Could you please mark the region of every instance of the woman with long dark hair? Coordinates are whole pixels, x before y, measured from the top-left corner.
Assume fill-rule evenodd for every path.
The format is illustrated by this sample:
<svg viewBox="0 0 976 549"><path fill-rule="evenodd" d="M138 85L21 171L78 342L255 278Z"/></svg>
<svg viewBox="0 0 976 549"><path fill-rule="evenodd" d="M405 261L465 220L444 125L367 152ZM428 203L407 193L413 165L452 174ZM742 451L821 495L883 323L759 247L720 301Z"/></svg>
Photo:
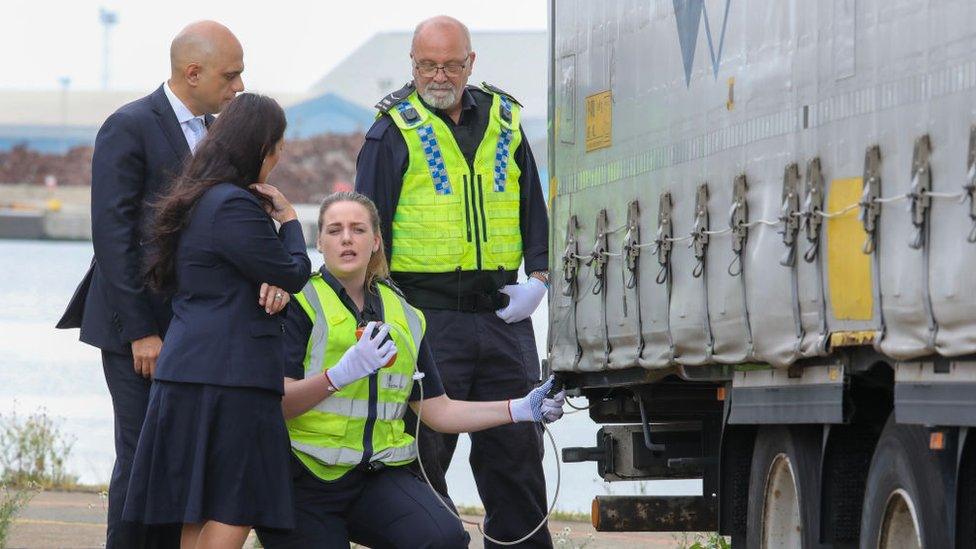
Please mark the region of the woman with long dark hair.
<svg viewBox="0 0 976 549"><path fill-rule="evenodd" d="M291 205L266 179L278 160L286 123L283 111L272 98L244 93L232 101L211 128L181 176L158 205L146 277L153 287L173 293L173 319L158 360L146 417L136 450L123 518L147 524L183 523L182 547L241 547L252 526L284 530L293 527L293 506L289 471L288 438L281 409L283 353L282 319L268 313L257 301L262 282L290 292L300 292L311 272L301 226ZM277 231L272 220L282 224Z"/></svg>

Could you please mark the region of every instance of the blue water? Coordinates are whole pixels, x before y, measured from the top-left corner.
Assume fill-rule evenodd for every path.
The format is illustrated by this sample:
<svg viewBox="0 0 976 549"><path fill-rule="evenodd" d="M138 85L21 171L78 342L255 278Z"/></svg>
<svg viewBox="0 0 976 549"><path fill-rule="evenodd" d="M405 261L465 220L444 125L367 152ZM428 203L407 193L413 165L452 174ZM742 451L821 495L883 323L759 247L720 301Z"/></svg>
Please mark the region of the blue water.
<svg viewBox="0 0 976 549"><path fill-rule="evenodd" d="M102 372L98 350L77 341L77 330L57 330L53 328L92 257L91 243L0 240L0 407L0 414L28 414L41 409L61 421L62 430L75 440L67 468L85 483L106 483L110 477L114 454L111 403ZM596 475L596 464L563 464L558 509L588 512L593 496L607 494L683 494L700 493L701 485L699 481L669 481L606 483ZM469 440L462 434L448 477L452 495L459 504L481 505L468 464ZM559 447L593 445L598 427L583 412L566 417L550 427ZM546 336L546 312L543 307L533 315L541 356ZM551 499L556 477L555 454L547 446L545 466ZM312 263L322 261L315 252Z"/></svg>

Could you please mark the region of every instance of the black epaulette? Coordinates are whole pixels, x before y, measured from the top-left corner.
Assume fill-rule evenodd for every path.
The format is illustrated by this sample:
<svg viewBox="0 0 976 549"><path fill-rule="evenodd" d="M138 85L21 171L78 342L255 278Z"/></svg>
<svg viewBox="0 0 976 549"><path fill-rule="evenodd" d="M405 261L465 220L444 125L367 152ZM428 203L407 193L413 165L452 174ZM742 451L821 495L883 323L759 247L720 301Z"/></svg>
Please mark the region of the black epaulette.
<svg viewBox="0 0 976 549"><path fill-rule="evenodd" d="M382 113L387 113L393 106L407 98L415 89L413 81L410 81L402 87L402 88L387 95L378 102L374 107Z"/></svg>
<svg viewBox="0 0 976 549"><path fill-rule="evenodd" d="M521 107L524 106L510 94L493 85L486 82L482 82L482 86L487 90L493 93L505 96L506 97L513 102L517 104Z"/></svg>

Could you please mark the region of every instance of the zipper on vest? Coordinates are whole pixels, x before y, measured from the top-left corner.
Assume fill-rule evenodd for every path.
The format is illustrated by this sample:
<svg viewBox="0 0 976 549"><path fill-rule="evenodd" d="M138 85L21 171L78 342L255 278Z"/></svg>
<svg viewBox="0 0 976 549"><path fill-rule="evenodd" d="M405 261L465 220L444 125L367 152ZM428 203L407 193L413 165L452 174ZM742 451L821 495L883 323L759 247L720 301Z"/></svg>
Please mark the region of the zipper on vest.
<svg viewBox="0 0 976 549"><path fill-rule="evenodd" d="M480 208L480 212L482 225L482 239L485 243L488 241L485 208L483 194L482 178L481 173L477 175L478 188L478 192Z"/></svg>
<svg viewBox="0 0 976 549"><path fill-rule="evenodd" d="M476 186L473 169L469 167L469 176L465 180L470 183L470 193L471 215L473 219L474 233L474 241L476 253L476 270L482 270L482 262L481 239L478 221L478 206L475 186ZM466 186L466 194L468 189ZM469 236L469 242L471 241Z"/></svg>
<svg viewBox="0 0 976 549"><path fill-rule="evenodd" d="M369 404L368 413L363 434L363 456L360 463L361 466L368 466L374 453L372 438L377 417L378 385L378 376L374 373L368 377L369 395Z"/></svg>
<svg viewBox="0 0 976 549"><path fill-rule="evenodd" d="M467 242L472 242L471 225L471 221L470 219L471 215L469 202L468 179L468 175L463 175L463 180L465 199L465 215L467 234Z"/></svg>

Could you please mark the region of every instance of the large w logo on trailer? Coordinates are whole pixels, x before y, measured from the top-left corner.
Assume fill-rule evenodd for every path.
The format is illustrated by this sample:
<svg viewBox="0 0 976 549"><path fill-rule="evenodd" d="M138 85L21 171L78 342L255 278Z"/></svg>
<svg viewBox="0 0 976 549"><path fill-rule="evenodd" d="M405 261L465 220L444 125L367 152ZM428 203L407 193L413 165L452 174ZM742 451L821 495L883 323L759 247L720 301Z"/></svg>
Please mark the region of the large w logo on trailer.
<svg viewBox="0 0 976 549"><path fill-rule="evenodd" d="M731 0L725 0L725 7L717 53L714 47L707 9L703 0L673 0L676 22L686 78L686 85L690 86L690 81L698 38L700 22L704 18L706 36L713 72L713 76L717 77L719 66L721 61L727 22Z"/></svg>

